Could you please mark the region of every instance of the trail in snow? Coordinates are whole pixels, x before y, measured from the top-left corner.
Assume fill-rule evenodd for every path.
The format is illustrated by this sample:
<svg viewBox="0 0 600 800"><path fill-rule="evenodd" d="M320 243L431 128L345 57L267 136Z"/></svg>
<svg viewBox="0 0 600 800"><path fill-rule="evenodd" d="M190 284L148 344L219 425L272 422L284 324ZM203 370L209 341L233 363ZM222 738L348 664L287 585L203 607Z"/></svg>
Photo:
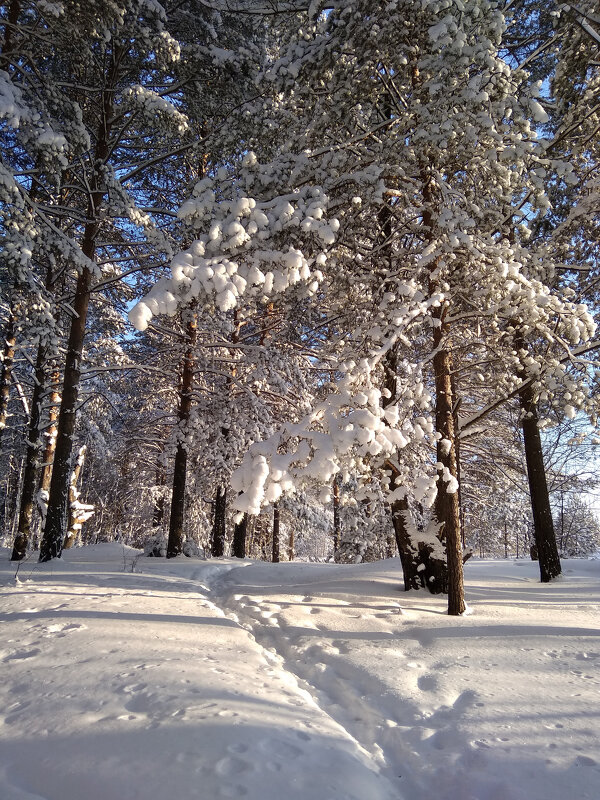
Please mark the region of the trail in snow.
<svg viewBox="0 0 600 800"><path fill-rule="evenodd" d="M0 561L0 799L5 800L210 800L231 797L259 800L446 800L597 800L600 795L600 562L566 561L564 579L547 587L538 583L535 565L527 562L468 562L467 593L474 615L459 619L446 617L444 598L401 592L398 561L355 566L146 559L115 544L70 551L58 562L25 565L16 584L13 565Z"/></svg>
<svg viewBox="0 0 600 800"><path fill-rule="evenodd" d="M325 800L391 800L399 796L353 739L316 706L309 694L239 624L227 617L207 596L206 584L215 568L214 564L150 562L146 566L156 574L120 573L115 548L108 562L106 548L97 548L98 561L38 566L24 583L3 582L0 610L3 631L0 696L0 797L4 800L143 800L234 797L258 800L321 798ZM232 568L224 563L218 571Z"/></svg>
<svg viewBox="0 0 600 800"><path fill-rule="evenodd" d="M406 798L429 798L434 792L445 800L521 800L534 797L565 799L578 786L577 799L600 797L600 768L597 750L600 733L598 706L600 680L598 563L576 561L577 571L567 568L564 580L548 588L538 584L535 564L524 562L473 564L470 599L476 614L453 621L444 614L444 599L401 593L390 562L341 569L328 565L279 565L277 575L271 565L254 564L251 570L230 571L213 585L221 606L231 608L251 629L260 643L278 653L284 666L304 681L322 707L367 750L390 780L399 779ZM580 570L576 581L568 576Z"/></svg>

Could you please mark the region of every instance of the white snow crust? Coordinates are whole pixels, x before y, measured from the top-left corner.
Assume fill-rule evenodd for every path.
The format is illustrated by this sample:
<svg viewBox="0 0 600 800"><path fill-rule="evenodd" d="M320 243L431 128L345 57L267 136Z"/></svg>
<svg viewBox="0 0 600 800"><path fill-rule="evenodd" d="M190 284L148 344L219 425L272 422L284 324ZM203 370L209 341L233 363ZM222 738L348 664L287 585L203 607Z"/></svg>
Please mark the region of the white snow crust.
<svg viewBox="0 0 600 800"><path fill-rule="evenodd" d="M270 564L238 560L152 559L114 543L65 551L63 559L40 565L30 559L16 574L5 550L0 555L0 668L0 799L5 800L215 800L222 797L255 800L530 800L596 799L600 794L599 716L600 672L600 560L565 560L563 578L549 586L538 583L537 565L527 561L469 561L465 569L470 615L454 619L445 614L445 598L402 590L399 560L352 566L299 563Z"/></svg>

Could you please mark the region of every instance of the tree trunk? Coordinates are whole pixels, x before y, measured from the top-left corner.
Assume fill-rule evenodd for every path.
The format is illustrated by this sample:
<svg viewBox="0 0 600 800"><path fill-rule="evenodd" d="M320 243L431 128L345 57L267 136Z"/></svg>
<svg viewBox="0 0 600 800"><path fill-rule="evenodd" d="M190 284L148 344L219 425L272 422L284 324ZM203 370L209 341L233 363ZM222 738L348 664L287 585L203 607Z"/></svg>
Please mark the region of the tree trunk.
<svg viewBox="0 0 600 800"><path fill-rule="evenodd" d="M224 487L218 486L215 500L213 526L211 537L211 553L213 557L223 557L225 550L226 526L226 513L227 491Z"/></svg>
<svg viewBox="0 0 600 800"><path fill-rule="evenodd" d="M44 346L39 345L35 368L35 376L31 403L26 456L19 513L18 529L13 548L11 560L22 560L26 555L30 539L34 505L37 473L41 449L40 433L41 407L44 390L46 353Z"/></svg>
<svg viewBox="0 0 600 800"><path fill-rule="evenodd" d="M561 564L555 536L540 435L537 408L533 391L530 385L526 385L519 394L521 408L523 413L522 425L526 463L534 526L534 536L540 570L541 582L548 582L562 573Z"/></svg>
<svg viewBox="0 0 600 800"><path fill-rule="evenodd" d="M289 540L288 545L288 561L293 561L295 556L295 547L294 534L294 530L293 526L290 526Z"/></svg>
<svg viewBox="0 0 600 800"><path fill-rule="evenodd" d="M48 412L48 417L45 434L46 442L42 459L42 469L39 486L39 492L47 494L49 491L52 472L52 466L56 448L57 434L57 427L60 404L60 395L58 389L60 381L60 374L58 370L54 370L51 375L50 379L51 383L49 391Z"/></svg>
<svg viewBox="0 0 600 800"><path fill-rule="evenodd" d="M197 321L195 311L190 310L191 316L187 325L188 346L183 359L180 398L178 417L178 441L175 459L167 552L167 558L175 557L183 552L185 496L187 469L187 445L185 437L187 431L192 403L193 380L194 374L194 358L197 336Z"/></svg>
<svg viewBox="0 0 600 800"><path fill-rule="evenodd" d="M71 459L78 401L81 362L89 298L89 291L92 275L85 267L78 278L73 308L75 315L72 320L67 352L57 431L56 447L50 485L45 527L40 550L40 561L44 562L60 556L67 530L67 512L69 488L71 473ZM94 243L92 238L88 243L88 256L93 255Z"/></svg>
<svg viewBox="0 0 600 800"><path fill-rule="evenodd" d="M56 447L50 485L45 527L40 549L40 561L44 562L56 557L60 557L67 530L67 510L71 469L71 460L76 419L81 367L92 276L90 269L83 267L78 277L72 309L74 314L72 318L66 356L60 410L58 419ZM100 212L105 192L102 175L102 168L108 159L114 98L114 85L118 68L118 57L114 52L102 98L102 111L97 133L86 218L81 248L83 255L93 261L95 256L97 236L101 227Z"/></svg>
<svg viewBox="0 0 600 800"><path fill-rule="evenodd" d="M435 355L433 360L436 392L436 430L443 437L437 444L437 458L442 467L438 479L438 490L436 502L436 517L443 526L442 532L445 540L447 559L448 581L448 615L460 615L465 611L463 565L459 497L457 487L449 485L458 479L458 466L456 454L456 444L457 434L453 406L453 397L451 381L452 369L452 360L450 350L444 340L448 333L447 327L443 322L443 310L440 310L438 318L440 322L439 327L434 328L434 341ZM455 491L448 491L451 487Z"/></svg>
<svg viewBox="0 0 600 800"><path fill-rule="evenodd" d="M156 484L159 489L159 493L156 498L154 505L152 520L152 527L156 528L161 526L164 518L165 500L163 489L166 485L166 474L165 469L162 463L158 462L156 469Z"/></svg>
<svg viewBox="0 0 600 800"><path fill-rule="evenodd" d="M92 516L94 512L93 506L79 503L79 493L77 486L83 467L87 447L84 446L80 448L76 464L71 476L69 491L69 499L67 533L63 545L63 549L68 549L72 547L75 542L84 522Z"/></svg>
<svg viewBox="0 0 600 800"><path fill-rule="evenodd" d="M391 505L392 519L396 541L403 570L404 585L405 591L413 590L419 589L423 584L420 578L420 574L417 568L419 565L417 552L414 550L410 535L408 530L406 516L408 512L408 502L406 498L395 500ZM436 589L439 581L426 584L428 589L436 582Z"/></svg>
<svg viewBox="0 0 600 800"><path fill-rule="evenodd" d="M272 541L272 563L280 563L280 513L278 503L274 503L273 508L273 518Z"/></svg>
<svg viewBox="0 0 600 800"><path fill-rule="evenodd" d="M6 327L4 345L2 357L2 366L0 372L0 445L2 440L2 436L7 422L10 397L10 387L15 350L16 338L16 322L13 314L11 311Z"/></svg>
<svg viewBox="0 0 600 800"><path fill-rule="evenodd" d="M235 524L234 529L232 551L233 557L240 558L246 558L246 539L248 527L248 515L244 513L241 521Z"/></svg>
<svg viewBox="0 0 600 800"><path fill-rule="evenodd" d="M19 19L21 7L21 0L11 0L8 10L7 24L4 27L4 38L1 50L0 65L4 70L7 65L7 60L6 56L11 52L13 44L12 40L13 30L16 26Z"/></svg>
<svg viewBox="0 0 600 800"><path fill-rule="evenodd" d="M335 560L339 549L341 538L340 500L340 481L339 476L336 475L333 481L333 537L334 559Z"/></svg>
<svg viewBox="0 0 600 800"><path fill-rule="evenodd" d="M392 502L391 507L394 534L403 570L404 587L406 591L415 590L423 587L434 594L447 592L447 565L445 559L433 558L431 548L418 538L418 531L412 530L409 520L408 499L405 497ZM385 388L390 392L390 397L383 400L383 408L396 401L397 351L393 349L386 354L385 367ZM387 465L392 474L392 486L401 475L391 461Z"/></svg>

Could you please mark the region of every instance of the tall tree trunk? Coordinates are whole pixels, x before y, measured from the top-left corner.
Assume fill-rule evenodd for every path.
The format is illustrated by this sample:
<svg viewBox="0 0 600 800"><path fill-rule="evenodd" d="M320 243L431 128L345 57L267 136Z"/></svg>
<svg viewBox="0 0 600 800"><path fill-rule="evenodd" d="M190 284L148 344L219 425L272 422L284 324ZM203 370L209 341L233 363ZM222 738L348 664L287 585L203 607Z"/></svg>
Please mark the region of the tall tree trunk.
<svg viewBox="0 0 600 800"><path fill-rule="evenodd" d="M37 472L41 450L40 432L41 408L44 392L46 349L40 345L38 350L35 368L35 375L28 429L27 446L19 513L18 528L10 560L22 560L26 555L30 539L34 505Z"/></svg>
<svg viewBox="0 0 600 800"><path fill-rule="evenodd" d="M84 446L80 448L76 464L71 477L69 489L69 499L67 533L63 545L63 549L67 549L71 548L77 539L83 523L93 515L95 508L91 505L85 505L79 502L79 493L77 486L83 467L87 447Z"/></svg>
<svg viewBox="0 0 600 800"><path fill-rule="evenodd" d="M293 561L295 556L295 541L294 530L293 526L290 526L289 538L288 547L288 561Z"/></svg>
<svg viewBox="0 0 600 800"><path fill-rule="evenodd" d="M14 361L16 338L16 323L14 315L11 310L6 326L3 351L2 356L2 365L0 371L0 444L1 444L3 433L7 422L10 397L10 386Z"/></svg>
<svg viewBox="0 0 600 800"><path fill-rule="evenodd" d="M175 557L183 552L185 497L187 470L187 446L185 439L189 421L192 402L194 367L194 359L197 336L197 320L195 312L192 308L189 312L191 316L187 324L188 345L183 359L180 398L178 414L178 440L174 466L173 483L167 551L167 558Z"/></svg>
<svg viewBox="0 0 600 800"><path fill-rule="evenodd" d="M436 432L442 436L437 445L437 461L441 466L437 483L436 516L446 548L448 595L448 615L461 615L465 610L461 526L460 496L458 492L458 469L457 446L458 434L455 417L452 368L452 358L449 339L450 330L446 318L449 308L448 301L444 301L433 313L433 363L435 387L435 408ZM437 204L435 185L425 167L422 171L424 207L423 220L429 239L433 238L435 225L433 211ZM439 289L437 271L440 265L436 258L430 267L429 294L431 298ZM418 81L418 69L414 78Z"/></svg>
<svg viewBox="0 0 600 800"><path fill-rule="evenodd" d="M156 468L156 484L160 491L155 500L152 519L152 527L156 528L161 526L164 518L165 500L163 489L166 485L166 474L164 465L159 461Z"/></svg>
<svg viewBox="0 0 600 800"><path fill-rule="evenodd" d="M233 557L240 558L246 558L246 539L248 527L248 515L244 513L241 521L235 524L233 537L232 552Z"/></svg>
<svg viewBox="0 0 600 800"><path fill-rule="evenodd" d="M403 570L404 587L406 591L415 590L423 587L434 594L447 592L447 564L445 559L432 556L432 548L419 538L419 533L410 522L408 500L405 496L392 502L391 507L394 534ZM385 386L390 396L382 401L384 407L396 401L397 362L397 349L387 352L384 365L385 369ZM387 465L392 474L392 486L401 476L396 466L390 461Z"/></svg>
<svg viewBox="0 0 600 800"><path fill-rule="evenodd" d="M394 500L391 505L392 519L396 541L402 566L405 591L418 590L423 584L418 570L419 564L418 553L415 549L407 526L408 502L406 498ZM437 588L440 581L425 582L426 588Z"/></svg>
<svg viewBox="0 0 600 800"><path fill-rule="evenodd" d="M83 266L78 278L72 307L74 314L72 318L66 356L60 410L58 419L56 447L50 485L45 527L40 549L40 561L44 562L61 555L67 527L67 510L71 470L71 460L79 391L81 366L92 275L91 270ZM113 113L114 89L118 67L119 57L114 51L102 97L102 111L97 133L86 218L81 248L83 254L92 262L95 257L97 236L101 227L100 212L105 192L102 175L102 170L109 157L109 143Z"/></svg>
<svg viewBox="0 0 600 800"><path fill-rule="evenodd" d="M60 404L60 395L58 388L60 381L60 374L58 370L54 370L51 375L48 397L48 416L46 425L45 436L46 441L42 458L42 468L38 490L45 495L49 493L53 461L56 448L57 434L57 427Z"/></svg>
<svg viewBox="0 0 600 800"><path fill-rule="evenodd" d="M220 486L217 489L214 508L214 512L213 527L211 537L211 553L213 557L223 557L225 550L226 526L226 515L227 489Z"/></svg>
<svg viewBox="0 0 600 800"><path fill-rule="evenodd" d="M273 508L273 517L272 540L272 563L280 563L280 512L278 503L274 503Z"/></svg>
<svg viewBox="0 0 600 800"><path fill-rule="evenodd" d="M338 475L335 475L333 482L333 537L334 559L336 559L340 544L341 538L340 500L340 479Z"/></svg>
<svg viewBox="0 0 600 800"><path fill-rule="evenodd" d="M11 0L8 11L7 21L4 26L4 37L0 51L0 67L6 68L7 55L11 52L13 44L13 28L15 28L19 19L21 8L21 0Z"/></svg>
<svg viewBox="0 0 600 800"><path fill-rule="evenodd" d="M437 458L442 467L438 479L438 490L436 504L436 514L438 522L442 524L446 548L448 576L448 615L461 615L465 610L460 510L458 489L458 465L456 453L457 432L455 426L451 377L452 373L452 359L446 338L449 331L443 321L444 310L440 310L438 318L441 324L434 329L434 341L435 355L433 360L436 392L436 429L442 438L437 444ZM449 486L456 480L456 487Z"/></svg>
<svg viewBox="0 0 600 800"><path fill-rule="evenodd" d="M526 463L534 526L534 536L539 564L541 582L548 582L560 575L562 570L555 535L545 470L536 401L531 385L527 384L519 394L520 403L523 414L522 425Z"/></svg>

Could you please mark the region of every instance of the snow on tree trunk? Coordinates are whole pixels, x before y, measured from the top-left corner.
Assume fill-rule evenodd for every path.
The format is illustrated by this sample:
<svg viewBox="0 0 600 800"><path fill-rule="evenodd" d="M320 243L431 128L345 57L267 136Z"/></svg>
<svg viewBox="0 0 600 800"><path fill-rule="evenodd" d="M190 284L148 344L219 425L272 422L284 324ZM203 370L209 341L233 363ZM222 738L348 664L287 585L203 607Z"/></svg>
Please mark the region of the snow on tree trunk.
<svg viewBox="0 0 600 800"><path fill-rule="evenodd" d="M71 476L69 491L69 504L68 511L67 532L63 545L63 549L70 549L76 541L82 526L94 513L94 509L93 505L80 503L79 498L80 493L77 488L77 484L79 480L87 451L87 447L85 445L80 448L76 464Z"/></svg>
<svg viewBox="0 0 600 800"><path fill-rule="evenodd" d="M27 447L20 504L17 535L14 542L11 560L21 560L26 556L30 539L34 506L37 474L41 449L41 407L45 386L45 369L46 353L45 348L40 345L38 349L35 370L35 378L31 402L30 418L28 428Z"/></svg>
<svg viewBox="0 0 600 800"><path fill-rule="evenodd" d="M419 532L410 520L408 500L406 496L395 500L391 503L392 521L396 543L403 569L404 585L406 591L418 589L424 587L434 594L447 592L447 563L443 553L439 552L440 548L437 542L428 543L424 537L419 538ZM384 408L389 406L395 400L398 359L398 348L394 348L386 354L384 365L385 375L385 386L390 396L382 401ZM392 473L393 483L398 479L400 474L391 461L388 466Z"/></svg>
<svg viewBox="0 0 600 800"><path fill-rule="evenodd" d="M178 417L179 428L173 478L173 483L167 552L167 558L175 557L183 552L185 500L187 465L187 448L186 435L192 403L193 382L194 374L194 358L197 336L197 318L193 309L187 325L188 346L183 359L180 399Z"/></svg>
<svg viewBox="0 0 600 800"><path fill-rule="evenodd" d="M10 383L11 383L16 341L15 322L15 317L11 312L6 327L4 345L2 356L2 367L0 371L0 444L3 432L6 426L10 396Z"/></svg>
<svg viewBox="0 0 600 800"><path fill-rule="evenodd" d="M79 275L72 307L74 313L72 318L66 356L55 452L44 532L40 548L40 561L44 562L60 556L67 531L67 509L71 471L71 460L76 419L84 341L92 275L90 268L83 266ZM92 263L95 256L97 236L101 226L100 213L105 191L102 175L102 170L110 155L109 140L113 115L114 99L114 86L118 70L119 55L113 53L101 99L101 111L94 154L94 164L87 207L86 220L81 247L82 254Z"/></svg>
<svg viewBox="0 0 600 800"><path fill-rule="evenodd" d="M85 267L78 279L73 309L75 314L72 320L67 352L57 429L56 448L50 485L45 527L40 549L40 561L44 562L60 556L67 531L67 509L71 471L71 459L76 418L80 378L81 361L91 281L91 272ZM91 230L86 240L88 250L87 255L93 254L94 242Z"/></svg>
<svg viewBox="0 0 600 800"><path fill-rule="evenodd" d="M465 611L463 565L458 484L458 468L456 454L456 439L457 435L453 405L452 380L452 360L450 351L444 340L449 331L443 322L443 310L440 310L439 327L434 328L434 345L436 349L433 362L435 376L436 398L436 430L442 436L437 445L437 456L440 471L438 481L438 492L436 502L436 515L439 523L443 525L442 534L445 540L447 559L448 595L448 615L460 615Z"/></svg>

